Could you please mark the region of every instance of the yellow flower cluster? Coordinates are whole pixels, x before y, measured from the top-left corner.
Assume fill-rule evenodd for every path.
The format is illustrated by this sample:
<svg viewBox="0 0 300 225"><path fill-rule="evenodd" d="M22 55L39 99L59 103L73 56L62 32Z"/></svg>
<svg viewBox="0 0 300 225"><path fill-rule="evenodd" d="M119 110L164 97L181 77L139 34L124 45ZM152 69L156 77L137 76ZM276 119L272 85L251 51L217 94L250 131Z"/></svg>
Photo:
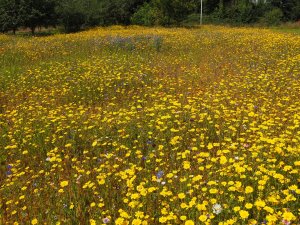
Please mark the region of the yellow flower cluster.
<svg viewBox="0 0 300 225"><path fill-rule="evenodd" d="M300 35L282 34L263 29L205 26L198 29L168 28L115 27L101 28L80 33L36 38L0 36L0 224L113 224L122 225L173 224L198 225L260 224L265 223L269 225L300 223L300 78Z"/></svg>

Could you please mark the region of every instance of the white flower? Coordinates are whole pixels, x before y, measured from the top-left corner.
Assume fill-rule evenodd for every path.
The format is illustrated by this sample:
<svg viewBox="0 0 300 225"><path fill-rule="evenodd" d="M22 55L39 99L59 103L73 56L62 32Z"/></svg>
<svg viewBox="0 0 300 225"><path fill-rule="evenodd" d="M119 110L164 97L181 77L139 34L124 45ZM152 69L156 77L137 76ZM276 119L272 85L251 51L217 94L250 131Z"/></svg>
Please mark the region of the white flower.
<svg viewBox="0 0 300 225"><path fill-rule="evenodd" d="M219 215L217 214L221 213L222 209L223 210L221 205L219 204L214 204L212 208L213 209L213 213Z"/></svg>

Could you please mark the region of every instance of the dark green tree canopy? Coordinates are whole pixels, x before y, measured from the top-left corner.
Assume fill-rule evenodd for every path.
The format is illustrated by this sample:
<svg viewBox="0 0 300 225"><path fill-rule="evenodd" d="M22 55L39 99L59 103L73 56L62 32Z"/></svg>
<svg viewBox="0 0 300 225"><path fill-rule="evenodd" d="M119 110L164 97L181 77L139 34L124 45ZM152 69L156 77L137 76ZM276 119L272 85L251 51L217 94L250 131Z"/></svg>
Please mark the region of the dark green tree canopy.
<svg viewBox="0 0 300 225"><path fill-rule="evenodd" d="M22 25L24 21L23 16L23 12L21 6L21 0L1 0L0 3L0 30L3 32L10 30L11 30L15 33L16 30Z"/></svg>
<svg viewBox="0 0 300 225"><path fill-rule="evenodd" d="M34 33L37 27L44 27L62 25L67 32L73 32L84 28L101 25L101 26L117 24L129 25L130 23L149 26L156 25L181 25L190 20L199 21L200 4L201 0L0 0L0 31L3 32L11 31L15 32L19 27L28 27ZM203 10L206 22L231 23L241 24L262 23L268 25L289 21L295 21L300 20L300 0L270 0L266 1L262 0L258 1L250 0L203 0Z"/></svg>

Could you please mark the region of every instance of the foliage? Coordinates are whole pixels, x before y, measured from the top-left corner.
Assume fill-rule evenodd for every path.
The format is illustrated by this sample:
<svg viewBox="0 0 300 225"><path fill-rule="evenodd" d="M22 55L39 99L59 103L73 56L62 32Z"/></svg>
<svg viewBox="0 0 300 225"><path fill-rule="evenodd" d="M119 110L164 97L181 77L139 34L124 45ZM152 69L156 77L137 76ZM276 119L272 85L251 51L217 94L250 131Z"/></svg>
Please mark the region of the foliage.
<svg viewBox="0 0 300 225"><path fill-rule="evenodd" d="M63 0L59 2L57 9L56 9L59 16L59 18L64 27L67 32L70 32L79 31L87 19L87 14L85 11L85 7L84 1L80 0Z"/></svg>
<svg viewBox="0 0 300 225"><path fill-rule="evenodd" d="M278 8L272 8L271 10L266 12L264 16L260 19L260 22L266 25L279 25L284 15L283 15L282 11Z"/></svg>
<svg viewBox="0 0 300 225"><path fill-rule="evenodd" d="M55 5L55 1L53 0L21 0L21 6L22 10L23 10L21 14L23 17L24 23L22 24L26 27L28 27L31 29L32 33L34 33L36 28L39 27L43 27L41 26L47 27L50 25L55 25L56 23Z"/></svg>
<svg viewBox="0 0 300 225"><path fill-rule="evenodd" d="M140 25L151 26L160 24L161 19L162 21L162 16L157 8L152 5L148 3L146 3L138 9L133 15L131 18L131 22L134 24Z"/></svg>
<svg viewBox="0 0 300 225"><path fill-rule="evenodd" d="M50 26L63 25L67 32L79 31L81 29L100 25L104 26L108 25L121 24L125 25L134 24L150 26L157 25L169 26L190 25L198 24L197 14L200 13L201 0L11 0L0 0L0 31L5 32L11 29L14 33L19 27L29 27L34 34L36 27L46 27ZM252 24L260 22L266 24L278 24L278 22L296 21L300 19L300 1L296 0L275 0L254 2L249 0L203 0L204 22L219 23L244 24ZM276 16L280 16L280 21L275 18ZM283 13L281 17L279 10Z"/></svg>
<svg viewBox="0 0 300 225"><path fill-rule="evenodd" d="M296 0L283 0L285 1L279 0L272 0L270 3L273 7L278 8L282 11L283 14L282 17L285 21L292 20L294 20L295 21L300 19L300 1Z"/></svg>
<svg viewBox="0 0 300 225"><path fill-rule="evenodd" d="M22 0L0 0L0 31L2 32L6 32L12 29L14 33L23 23L23 15L21 6L20 1Z"/></svg>
<svg viewBox="0 0 300 225"><path fill-rule="evenodd" d="M145 3L149 1L145 0L113 0L115 1L107 0L101 0L100 2L101 4L101 8L100 6L102 21L103 25L122 24L129 25L130 23L131 18L133 15L138 9L141 6Z"/></svg>
<svg viewBox="0 0 300 225"><path fill-rule="evenodd" d="M192 13L196 10L196 2L193 0L153 0L153 3L157 9L161 12L162 16L161 24L164 25L168 25L175 24L179 25L181 21L182 21L187 18L188 15Z"/></svg>

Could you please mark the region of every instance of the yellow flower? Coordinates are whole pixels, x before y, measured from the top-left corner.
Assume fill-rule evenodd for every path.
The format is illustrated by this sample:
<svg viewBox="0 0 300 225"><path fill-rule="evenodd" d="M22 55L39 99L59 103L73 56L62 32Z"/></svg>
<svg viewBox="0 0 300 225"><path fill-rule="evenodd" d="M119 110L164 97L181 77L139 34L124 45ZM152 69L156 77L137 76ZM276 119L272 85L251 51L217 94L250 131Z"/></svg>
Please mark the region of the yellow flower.
<svg viewBox="0 0 300 225"><path fill-rule="evenodd" d="M36 218L32 220L31 223L33 225L38 224L38 220Z"/></svg>
<svg viewBox="0 0 300 225"><path fill-rule="evenodd" d="M194 225L194 222L191 220L187 220L185 223L185 225Z"/></svg>
<svg viewBox="0 0 300 225"><path fill-rule="evenodd" d="M96 140L92 143L92 147L95 147L97 145L98 141Z"/></svg>
<svg viewBox="0 0 300 225"><path fill-rule="evenodd" d="M245 219L249 217L249 215L248 211L242 210L240 210L239 213L241 217L241 218Z"/></svg>
<svg viewBox="0 0 300 225"><path fill-rule="evenodd" d="M265 205L264 210L272 214L274 213L274 209L270 207L266 206Z"/></svg>
<svg viewBox="0 0 300 225"><path fill-rule="evenodd" d="M159 220L160 223L165 223L167 221L167 217L160 217Z"/></svg>
<svg viewBox="0 0 300 225"><path fill-rule="evenodd" d="M258 224L256 220L252 219L250 219L249 224L250 225L257 225Z"/></svg>
<svg viewBox="0 0 300 225"><path fill-rule="evenodd" d="M200 217L198 218L201 222L205 222L207 220L207 216L205 215L200 215L202 216L198 216Z"/></svg>
<svg viewBox="0 0 300 225"><path fill-rule="evenodd" d="M62 181L61 183L60 181L60 186L63 187L64 187L68 186L69 182L67 181Z"/></svg>
<svg viewBox="0 0 300 225"><path fill-rule="evenodd" d="M242 202L242 200L243 202L245 198L242 196L238 196L238 201Z"/></svg>
<svg viewBox="0 0 300 225"><path fill-rule="evenodd" d="M179 199L184 199L185 198L185 194L183 193L179 193L178 196Z"/></svg>
<svg viewBox="0 0 300 225"><path fill-rule="evenodd" d="M266 204L265 203L263 200L258 200L255 202L255 206L260 207L265 207Z"/></svg>
<svg viewBox="0 0 300 225"><path fill-rule="evenodd" d="M247 186L245 189L245 192L246 194L251 193L253 192L253 188L251 186Z"/></svg>
<svg viewBox="0 0 300 225"><path fill-rule="evenodd" d="M185 221L187 217L185 216L180 216L180 220Z"/></svg>
<svg viewBox="0 0 300 225"><path fill-rule="evenodd" d="M214 188L212 190L211 188L209 192L212 194L214 194L218 193L218 190Z"/></svg>
<svg viewBox="0 0 300 225"><path fill-rule="evenodd" d="M226 163L227 163L227 158L225 156L221 156L220 159L220 164L222 165Z"/></svg>
<svg viewBox="0 0 300 225"><path fill-rule="evenodd" d="M267 215L266 218L268 222L273 223L277 221L277 216L275 215Z"/></svg>
<svg viewBox="0 0 300 225"><path fill-rule="evenodd" d="M282 216L284 220L291 221L296 219L296 218L292 212L284 212Z"/></svg>
<svg viewBox="0 0 300 225"><path fill-rule="evenodd" d="M132 225L139 225L143 222L139 219L135 219L132 221Z"/></svg>
<svg viewBox="0 0 300 225"><path fill-rule="evenodd" d="M125 224L125 220L122 218L120 217L116 219L115 224L117 225L121 225Z"/></svg>
<svg viewBox="0 0 300 225"><path fill-rule="evenodd" d="M240 207L235 207L232 209L236 212L240 211Z"/></svg>
<svg viewBox="0 0 300 225"><path fill-rule="evenodd" d="M181 203L180 206L183 210L184 209L188 207L189 206L185 203Z"/></svg>
<svg viewBox="0 0 300 225"><path fill-rule="evenodd" d="M92 219L89 220L90 224L91 225L96 225L96 221Z"/></svg>
<svg viewBox="0 0 300 225"><path fill-rule="evenodd" d="M246 203L245 206L245 208L250 209L253 207L253 204L249 203Z"/></svg>
<svg viewBox="0 0 300 225"><path fill-rule="evenodd" d="M190 169L190 163L191 162L185 161L183 163L183 168L186 169Z"/></svg>

